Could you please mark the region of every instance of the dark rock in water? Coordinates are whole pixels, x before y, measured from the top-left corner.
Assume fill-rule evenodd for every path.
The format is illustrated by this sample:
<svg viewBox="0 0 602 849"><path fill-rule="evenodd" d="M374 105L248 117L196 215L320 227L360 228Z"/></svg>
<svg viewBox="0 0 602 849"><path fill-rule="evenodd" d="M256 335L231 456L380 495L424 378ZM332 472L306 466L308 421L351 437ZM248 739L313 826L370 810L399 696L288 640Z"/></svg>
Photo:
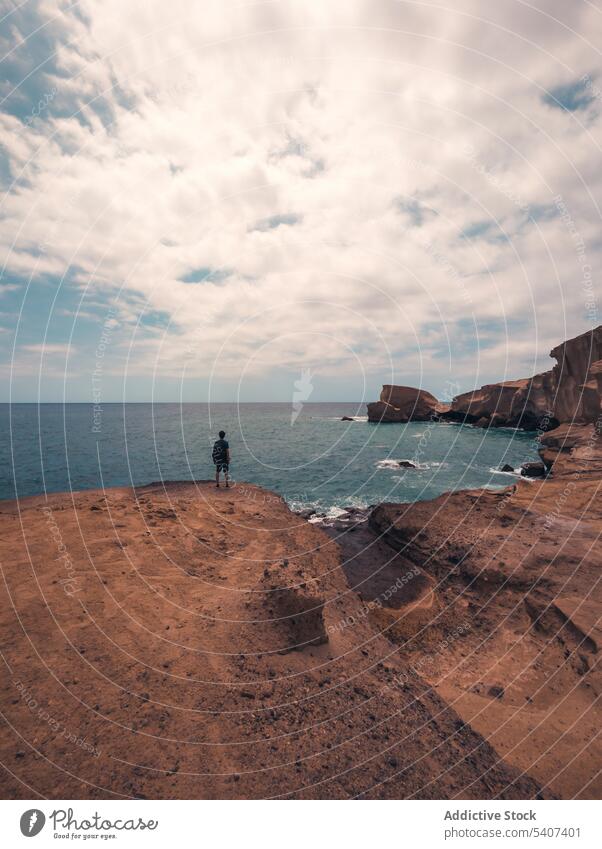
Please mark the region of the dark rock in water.
<svg viewBox="0 0 602 849"><path fill-rule="evenodd" d="M308 519L313 516L316 512L315 509L311 508L308 508L301 510L296 513L299 516L304 519Z"/></svg>
<svg viewBox="0 0 602 849"><path fill-rule="evenodd" d="M508 464L504 464L501 468L500 471L505 472L513 472L515 471L513 467Z"/></svg>
<svg viewBox="0 0 602 849"><path fill-rule="evenodd" d="M346 510L346 515L355 520L367 520L369 513L374 507L361 508L363 507L347 507Z"/></svg>
<svg viewBox="0 0 602 849"><path fill-rule="evenodd" d="M341 419L341 421L353 421L355 420L351 417L347 416L343 416Z"/></svg>
<svg viewBox="0 0 602 849"><path fill-rule="evenodd" d="M440 421L464 424L473 424L477 421L478 417L462 410L455 410L450 407L449 409L440 413Z"/></svg>
<svg viewBox="0 0 602 849"><path fill-rule="evenodd" d="M485 417L480 417L474 424L475 427L480 428L485 428L485 429L489 427L490 423L489 419Z"/></svg>
<svg viewBox="0 0 602 849"><path fill-rule="evenodd" d="M546 473L546 468L544 464L545 463L533 462L523 464L521 471L521 475L528 477L544 477Z"/></svg>
<svg viewBox="0 0 602 849"><path fill-rule="evenodd" d="M400 460L398 464L399 464L400 467L407 468L416 468L415 464L407 460Z"/></svg>

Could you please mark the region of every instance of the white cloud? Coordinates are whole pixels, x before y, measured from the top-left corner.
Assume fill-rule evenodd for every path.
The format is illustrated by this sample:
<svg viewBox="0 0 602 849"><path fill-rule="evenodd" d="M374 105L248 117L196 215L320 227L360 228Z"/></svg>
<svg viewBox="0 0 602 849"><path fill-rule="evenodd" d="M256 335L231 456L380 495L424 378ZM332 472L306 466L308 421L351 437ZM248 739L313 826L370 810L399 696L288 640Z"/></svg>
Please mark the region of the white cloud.
<svg viewBox="0 0 602 849"><path fill-rule="evenodd" d="M599 272L600 101L571 113L543 102L546 90L598 72L602 14L590 4L549 2L537 9L515 1L492 8L466 0L447 10L427 4L376 2L284 2L227 6L221 2L84 0L76 15L67 4L40 3L38 21L54 34L52 78L58 94L29 126L11 115L2 116L2 142L16 184L4 200L0 236L8 273L64 275L101 297L122 287L121 319L132 324L129 370L135 373L181 374L209 376L217 358L219 375L264 374L281 365L343 375L365 371L385 378L393 360L399 373L420 374L428 387L443 378L440 352L447 335L469 334L467 319L488 330L498 321L498 338L454 352L451 372L472 379L514 376L561 338L585 330L581 270L572 236L557 218L532 221L520 206L543 211L561 193L587 246L588 260ZM142 305L169 318L167 330L135 329ZM494 221L486 237L461 238L462 231L481 221ZM193 284L182 279L200 270L224 272ZM48 58L47 54L31 55L31 69ZM279 217L287 225L268 226Z"/></svg>

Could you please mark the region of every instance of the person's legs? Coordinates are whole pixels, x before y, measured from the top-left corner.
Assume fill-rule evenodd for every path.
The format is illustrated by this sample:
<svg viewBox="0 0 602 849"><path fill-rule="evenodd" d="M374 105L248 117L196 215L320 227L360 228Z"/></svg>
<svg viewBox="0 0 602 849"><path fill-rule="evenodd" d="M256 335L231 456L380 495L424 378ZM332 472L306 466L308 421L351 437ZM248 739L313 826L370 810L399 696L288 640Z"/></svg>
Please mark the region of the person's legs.
<svg viewBox="0 0 602 849"><path fill-rule="evenodd" d="M218 489L220 485L219 480L220 472L220 468L219 464L216 464L215 471L215 476L216 486Z"/></svg>
<svg viewBox="0 0 602 849"><path fill-rule="evenodd" d="M228 465L224 465L224 469L225 483L226 488L229 488L229 467Z"/></svg>

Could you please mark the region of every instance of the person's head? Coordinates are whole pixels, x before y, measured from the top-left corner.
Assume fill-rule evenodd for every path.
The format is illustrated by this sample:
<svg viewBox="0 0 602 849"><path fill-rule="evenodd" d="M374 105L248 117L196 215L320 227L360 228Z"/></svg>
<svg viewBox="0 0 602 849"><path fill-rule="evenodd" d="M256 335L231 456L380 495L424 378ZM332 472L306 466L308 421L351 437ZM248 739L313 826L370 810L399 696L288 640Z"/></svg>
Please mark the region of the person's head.
<svg viewBox="0 0 602 849"><path fill-rule="evenodd" d="M222 440L225 436L225 431L221 430L219 432L219 436Z"/></svg>

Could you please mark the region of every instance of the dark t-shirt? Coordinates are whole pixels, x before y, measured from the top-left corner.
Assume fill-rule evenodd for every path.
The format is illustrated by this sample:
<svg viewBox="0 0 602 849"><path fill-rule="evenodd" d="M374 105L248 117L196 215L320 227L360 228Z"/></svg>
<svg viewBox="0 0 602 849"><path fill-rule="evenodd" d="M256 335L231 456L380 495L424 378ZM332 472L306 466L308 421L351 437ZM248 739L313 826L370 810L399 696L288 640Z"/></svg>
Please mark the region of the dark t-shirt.
<svg viewBox="0 0 602 849"><path fill-rule="evenodd" d="M223 439L219 439L214 443L213 452L213 459L215 463L227 463L227 453L229 448L229 444L227 440Z"/></svg>

